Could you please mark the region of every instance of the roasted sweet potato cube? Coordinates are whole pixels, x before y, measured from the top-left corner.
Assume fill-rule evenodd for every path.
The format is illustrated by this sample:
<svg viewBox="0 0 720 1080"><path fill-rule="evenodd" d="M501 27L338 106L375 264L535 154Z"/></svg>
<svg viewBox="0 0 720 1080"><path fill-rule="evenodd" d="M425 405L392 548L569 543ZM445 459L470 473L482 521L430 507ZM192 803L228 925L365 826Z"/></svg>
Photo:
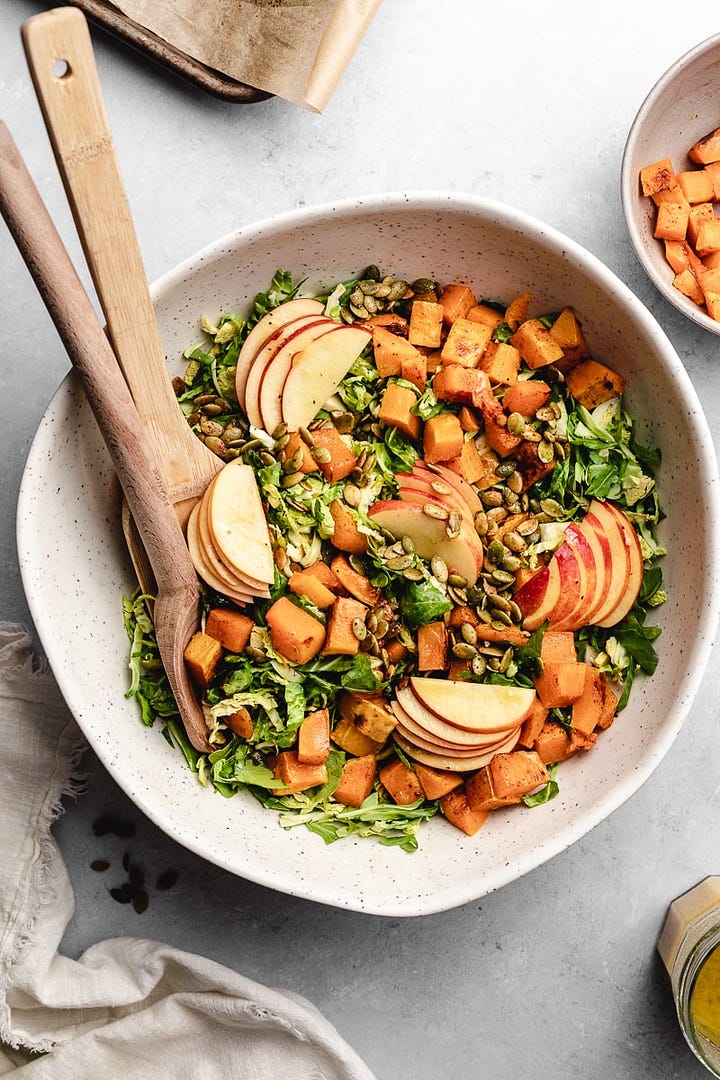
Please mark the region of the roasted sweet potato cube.
<svg viewBox="0 0 720 1080"><path fill-rule="evenodd" d="M357 458L335 427L330 425L315 429L312 434L315 446L324 448L330 455L330 461L319 461L319 468L327 480L334 482L344 479L352 472L357 463Z"/></svg>
<svg viewBox="0 0 720 1080"><path fill-rule="evenodd" d="M413 345L439 349L442 339L443 317L443 309L440 304L429 301L416 299L412 303L408 332L408 339Z"/></svg>
<svg viewBox="0 0 720 1080"><path fill-rule="evenodd" d="M625 388L626 382L623 377L603 364L593 359L588 359L581 362L567 374L566 379L567 386L574 398L588 409L592 409L603 402L622 394Z"/></svg>
<svg viewBox="0 0 720 1080"><path fill-rule="evenodd" d="M465 367L474 368L479 365L491 339L492 333L489 327L471 320L461 318L456 320L451 326L446 340L440 353L444 364L458 364Z"/></svg>
<svg viewBox="0 0 720 1080"><path fill-rule="evenodd" d="M563 359L563 351L540 319L527 319L518 326L511 339L511 344L516 347L528 367L536 369Z"/></svg>
<svg viewBox="0 0 720 1080"><path fill-rule="evenodd" d="M342 594L344 590L341 583L326 563L319 561L305 568L303 572L314 576L336 595Z"/></svg>
<svg viewBox="0 0 720 1080"><path fill-rule="evenodd" d="M495 790L490 764L482 767L465 781L465 792L469 806L474 813L485 813L506 806L517 804L521 801L521 795L499 797Z"/></svg>
<svg viewBox="0 0 720 1080"><path fill-rule="evenodd" d="M463 446L464 436L458 417L454 413L448 412L443 412L430 417L425 423L423 434L423 456L425 461L431 464L447 462L459 456Z"/></svg>
<svg viewBox="0 0 720 1080"><path fill-rule="evenodd" d="M496 795L501 798L520 797L529 794L549 780L548 771L537 753L531 750L514 750L508 753L496 754L489 763Z"/></svg>
<svg viewBox="0 0 720 1080"><path fill-rule="evenodd" d="M696 244L700 229L704 223L714 220L715 217L712 203L707 202L694 205L689 208L687 226L687 238L692 246Z"/></svg>
<svg viewBox="0 0 720 1080"><path fill-rule="evenodd" d="M570 754L570 738L569 734L563 725L553 720L545 722L536 736L534 748L545 765L556 763L566 759Z"/></svg>
<svg viewBox="0 0 720 1080"><path fill-rule="evenodd" d="M359 808L372 791L377 773L377 762L374 754L367 754L362 756L348 758L344 765L341 777L334 794L335 800L345 805Z"/></svg>
<svg viewBox="0 0 720 1080"><path fill-rule="evenodd" d="M702 223L699 228L695 247L698 254L703 257L719 250L720 250L720 216Z"/></svg>
<svg viewBox="0 0 720 1080"><path fill-rule="evenodd" d="M511 433L507 427L507 414L498 400L491 394L485 394L479 404L485 423L485 438L490 448L501 457L506 457L516 451L523 441L521 436Z"/></svg>
<svg viewBox="0 0 720 1080"><path fill-rule="evenodd" d="M352 756L362 756L370 754L375 754L382 749L383 743L366 736L357 728L351 715L344 715L340 708L340 718L333 727L331 733L331 741Z"/></svg>
<svg viewBox="0 0 720 1080"><path fill-rule="evenodd" d="M470 408L463 404L458 413L458 417L462 430L467 433L474 433L480 430L480 425L476 413Z"/></svg>
<svg viewBox="0 0 720 1080"><path fill-rule="evenodd" d="M372 607L379 603L382 595L380 589L372 585L368 578L354 569L344 554L337 554L331 561L330 568L342 585L344 590L363 604Z"/></svg>
<svg viewBox="0 0 720 1080"><path fill-rule="evenodd" d="M493 330L504 321L504 317L502 313L492 306L483 304L478 304L468 310L465 317L471 321L480 323L487 326Z"/></svg>
<svg viewBox="0 0 720 1080"><path fill-rule="evenodd" d="M687 241L683 240L664 240L665 256L667 261L677 275L686 270L691 270L693 266L697 264L698 260Z"/></svg>
<svg viewBox="0 0 720 1080"><path fill-rule="evenodd" d="M555 457L549 461L542 461L539 456L537 444L529 441L523 440L517 448L514 454L517 469L521 475L523 483L523 491L527 491L535 482L552 471L556 463Z"/></svg>
<svg viewBox="0 0 720 1080"><path fill-rule="evenodd" d="M220 642L206 634L199 631L193 635L184 651L184 659L193 680L199 687L204 688L209 684L217 669L223 654L223 649Z"/></svg>
<svg viewBox="0 0 720 1080"><path fill-rule="evenodd" d="M713 201L720 201L720 160L710 163L705 166L705 170L710 177L713 188Z"/></svg>
<svg viewBox="0 0 720 1080"><path fill-rule="evenodd" d="M575 363L589 355L587 345L579 322L572 308L564 308L550 328L551 335L563 351L563 360L556 361L557 366L562 370L566 370Z"/></svg>
<svg viewBox="0 0 720 1080"><path fill-rule="evenodd" d="M670 158L665 158L644 167L640 171L640 185L643 196L651 196L662 190L667 190L676 184L674 169Z"/></svg>
<svg viewBox="0 0 720 1080"><path fill-rule="evenodd" d="M551 387L544 380L534 379L524 379L509 387L503 398L503 405L507 413L517 412L523 416L529 418L534 416L538 409L546 405L551 395Z"/></svg>
<svg viewBox="0 0 720 1080"><path fill-rule="evenodd" d="M364 622L367 612L367 606L352 597L337 597L329 611L323 648L322 655L342 655L351 656L356 655L359 650L360 641L353 631L353 623L357 618Z"/></svg>
<svg viewBox="0 0 720 1080"><path fill-rule="evenodd" d="M440 368L436 373L433 380L433 392L438 399L469 406L478 407L481 398L490 391L490 382L486 373L478 369L471 368L467 369L460 365L454 364L449 364Z"/></svg>
<svg viewBox="0 0 720 1080"><path fill-rule="evenodd" d="M335 499L330 504L329 509L334 524L333 545L341 551L351 554L364 554L367 550L367 537L359 530L357 518L351 509L341 499Z"/></svg>
<svg viewBox="0 0 720 1080"><path fill-rule="evenodd" d="M476 299L471 289L466 285L455 283L443 287L439 298L439 302L443 310L443 318L445 325L449 326L459 318L465 318L469 310L476 305Z"/></svg>
<svg viewBox="0 0 720 1080"><path fill-rule="evenodd" d="M387 700L380 695L374 695L348 692L348 700L343 703L343 715L351 715L356 728L364 735L381 745L385 742L397 725L397 721L394 713Z"/></svg>
<svg viewBox="0 0 720 1080"><path fill-rule="evenodd" d="M517 329L523 321L527 318L532 297L530 292L524 292L513 299L505 311L505 321L512 331Z"/></svg>
<svg viewBox="0 0 720 1080"><path fill-rule="evenodd" d="M714 197L714 190L711 176L703 169L680 171L676 176L677 182L690 205L712 201Z"/></svg>
<svg viewBox="0 0 720 1080"><path fill-rule="evenodd" d="M283 787L273 789L273 794L278 795L294 794L326 783L328 778L326 765L303 764L299 761L297 751L289 750L278 754L275 759L273 769L274 776L282 781Z"/></svg>
<svg viewBox="0 0 720 1080"><path fill-rule="evenodd" d="M433 801L441 798L462 785L463 779L460 774L450 771L441 770L416 762L414 768L423 790L426 799Z"/></svg>
<svg viewBox="0 0 720 1080"><path fill-rule="evenodd" d="M299 455L299 463L297 471L308 474L319 470L319 466L313 457L309 446L300 436L298 432L290 432L288 436L288 442L280 453L279 457L282 462L287 461Z"/></svg>
<svg viewBox="0 0 720 1080"><path fill-rule="evenodd" d="M383 786L396 804L401 805L409 805L424 798L424 792L416 773L399 758L396 758L379 770L379 778Z"/></svg>
<svg viewBox="0 0 720 1080"><path fill-rule="evenodd" d="M417 356L406 358L402 360L400 374L402 378L416 386L421 393L424 391L427 380L427 358L418 352Z"/></svg>
<svg viewBox="0 0 720 1080"><path fill-rule="evenodd" d="M541 674L535 677L535 687L542 703L549 708L560 708L570 705L580 697L584 690L587 664L581 662L565 661L544 664Z"/></svg>
<svg viewBox="0 0 720 1080"><path fill-rule="evenodd" d="M488 811L470 805L466 792L464 787L459 787L450 791L439 800L442 813L449 822L468 836L474 835L486 822L488 815Z"/></svg>
<svg viewBox="0 0 720 1080"><path fill-rule="evenodd" d="M520 353L512 344L490 341L480 361L480 367L488 376L493 385L511 385L516 382L520 365Z"/></svg>
<svg viewBox="0 0 720 1080"><path fill-rule="evenodd" d="M618 703L618 698L612 689L606 678L604 685L604 699L601 714L596 725L597 730L603 731L610 727L616 715Z"/></svg>
<svg viewBox="0 0 720 1080"><path fill-rule="evenodd" d="M688 268L673 276L673 286L681 293L700 305L704 304L704 295L693 272Z"/></svg>
<svg viewBox="0 0 720 1080"><path fill-rule="evenodd" d="M375 325L373 329L373 348L375 364L379 373L382 378L400 375L403 361L421 356L416 347L405 338L398 335L381 326Z"/></svg>
<svg viewBox="0 0 720 1080"><path fill-rule="evenodd" d="M205 626L205 633L220 642L224 649L232 653L238 654L243 652L247 645L254 625L253 620L240 612L227 608L213 608L208 614Z"/></svg>
<svg viewBox="0 0 720 1080"><path fill-rule="evenodd" d="M446 624L441 620L436 620L418 628L417 635L417 661L418 671L444 671L448 665L448 634Z"/></svg>
<svg viewBox="0 0 720 1080"><path fill-rule="evenodd" d="M270 629L270 636L274 648L292 663L303 664L313 658L321 649L325 640L325 629L322 623L286 597L280 597L267 611L266 620Z"/></svg>
<svg viewBox="0 0 720 1080"><path fill-rule="evenodd" d="M546 630L543 636L540 657L543 664L556 663L566 661L577 662L577 650L575 645L574 636L571 631L562 631Z"/></svg>
<svg viewBox="0 0 720 1080"><path fill-rule="evenodd" d="M698 164L706 165L713 162L720 161L720 128L717 128L697 141L688 151L688 155L692 161Z"/></svg>
<svg viewBox="0 0 720 1080"><path fill-rule="evenodd" d="M224 722L233 733L246 740L252 737L254 729L254 724L249 710L244 706L239 706L237 710L231 714L223 718Z"/></svg>
<svg viewBox="0 0 720 1080"><path fill-rule="evenodd" d="M296 595L303 597L316 607L322 609L330 606L335 601L335 594L329 589L313 574L306 571L298 571L292 573L288 581L288 588Z"/></svg>
<svg viewBox="0 0 720 1080"><path fill-rule="evenodd" d="M494 453L490 459L487 454L481 456L475 439L470 438L464 440L458 457L445 462L445 467L461 476L467 483L482 486L481 482L485 481L491 469L495 479L484 486L490 486L497 481L497 477L494 473L495 464L498 462Z"/></svg>
<svg viewBox="0 0 720 1080"><path fill-rule="evenodd" d="M302 721L298 730L297 745L297 751L298 761L303 764L318 765L326 763L330 749L330 718L328 709L324 708L308 714Z"/></svg>
<svg viewBox="0 0 720 1080"><path fill-rule="evenodd" d="M409 438L414 439L418 438L422 424L420 417L412 413L411 409L417 402L417 394L409 388L395 383L389 383L385 388L378 413L378 418L389 426L394 426Z"/></svg>
<svg viewBox="0 0 720 1080"><path fill-rule="evenodd" d="M534 744L547 718L549 711L548 707L543 704L537 696L530 713L522 724L521 732L518 741L518 745L528 749L536 748Z"/></svg>
<svg viewBox="0 0 720 1080"><path fill-rule="evenodd" d="M685 205L669 202L664 202L658 206L656 220L653 234L656 239L680 241L686 237L690 216L689 210Z"/></svg>
<svg viewBox="0 0 720 1080"><path fill-rule="evenodd" d="M408 327L408 320L397 312L384 312L372 316L364 321L364 325L371 329L378 325L396 336L407 337Z"/></svg>

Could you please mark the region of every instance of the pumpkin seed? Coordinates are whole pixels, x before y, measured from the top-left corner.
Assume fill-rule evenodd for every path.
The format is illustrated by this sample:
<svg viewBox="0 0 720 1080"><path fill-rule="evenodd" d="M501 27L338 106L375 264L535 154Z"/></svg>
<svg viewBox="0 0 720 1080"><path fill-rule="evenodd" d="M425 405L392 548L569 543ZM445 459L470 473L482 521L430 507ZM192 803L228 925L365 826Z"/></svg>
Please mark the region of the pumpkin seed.
<svg viewBox="0 0 720 1080"><path fill-rule="evenodd" d="M517 530L510 530L504 534L504 542L511 552L518 554L524 551L528 545L526 541Z"/></svg>
<svg viewBox="0 0 720 1080"><path fill-rule="evenodd" d="M488 547L486 551L486 560L492 565L497 564L501 561L505 554L505 547L501 540L493 540Z"/></svg>
<svg viewBox="0 0 720 1080"><path fill-rule="evenodd" d="M447 581L449 576L447 564L445 562L440 556L434 555L430 561L430 568L433 575L439 583L443 583Z"/></svg>
<svg viewBox="0 0 720 1080"><path fill-rule="evenodd" d="M290 441L290 435L286 433L278 438L275 443L275 451L279 453L286 448Z"/></svg>
<svg viewBox="0 0 720 1080"><path fill-rule="evenodd" d="M543 512L553 519L557 519L562 517L564 513L564 510L560 503L550 497L546 499L542 499L540 505Z"/></svg>
<svg viewBox="0 0 720 1080"><path fill-rule="evenodd" d="M311 448L314 446L314 438L309 430L305 427L299 427L298 431L301 438L306 445Z"/></svg>
<svg viewBox="0 0 720 1080"><path fill-rule="evenodd" d="M379 268L376 264L370 264L364 271L362 275L362 279L370 281L380 281L381 276Z"/></svg>
<svg viewBox="0 0 720 1080"><path fill-rule="evenodd" d="M300 471L295 472L290 472L283 476L280 485L282 489L286 489L292 487L301 482L304 478L304 473Z"/></svg>
<svg viewBox="0 0 720 1080"><path fill-rule="evenodd" d="M538 459L545 464L549 464L554 458L554 449L552 444L545 439L542 439L539 443L537 449Z"/></svg>
<svg viewBox="0 0 720 1080"><path fill-rule="evenodd" d="M391 570L402 571L408 569L412 564L413 560L412 556L407 554L402 556L398 556L388 559L385 564L388 569Z"/></svg>
<svg viewBox="0 0 720 1080"><path fill-rule="evenodd" d="M260 462L264 465L268 467L274 466L277 462L273 455L267 450L262 450L259 455Z"/></svg>
<svg viewBox="0 0 720 1080"><path fill-rule="evenodd" d="M408 291L408 283L402 280L396 280L391 284L387 299L389 302L393 302L401 300L405 297Z"/></svg>
<svg viewBox="0 0 720 1080"><path fill-rule="evenodd" d="M429 517L439 520L447 521L449 517L449 511L443 507L433 503L425 503L422 508L424 514Z"/></svg>
<svg viewBox="0 0 720 1080"><path fill-rule="evenodd" d="M283 462L281 466L282 472L285 474L293 473L299 471L303 458L302 451L298 450L290 457Z"/></svg>
<svg viewBox="0 0 720 1080"><path fill-rule="evenodd" d="M352 413L348 412L344 412L335 415L333 418L334 425L340 434L349 434L354 430L355 419Z"/></svg>
<svg viewBox="0 0 720 1080"><path fill-rule="evenodd" d="M368 631L364 620L358 617L352 620L352 630L353 634L358 641L362 641L368 636Z"/></svg>
<svg viewBox="0 0 720 1080"><path fill-rule="evenodd" d="M452 493L450 487L441 481L439 480L433 480L430 484L432 490L441 495L449 495Z"/></svg>
<svg viewBox="0 0 720 1080"><path fill-rule="evenodd" d="M515 555L511 555L507 554L503 559L500 565L502 570L508 571L513 576L520 568L522 560Z"/></svg>
<svg viewBox="0 0 720 1080"><path fill-rule="evenodd" d="M513 585L515 578L514 573L499 568L492 571L491 577L494 582L500 585Z"/></svg>
<svg viewBox="0 0 720 1080"><path fill-rule="evenodd" d="M459 642L452 647L452 654L459 659L472 660L477 654L477 649L472 645L463 641L464 642Z"/></svg>
<svg viewBox="0 0 720 1080"><path fill-rule="evenodd" d="M467 603L467 593L464 588L448 585L447 588L447 592L450 599L458 606L465 606Z"/></svg>
<svg viewBox="0 0 720 1080"><path fill-rule="evenodd" d="M448 582L453 586L462 588L466 587L468 583L467 579L463 576L459 574L455 573L451 573L448 577Z"/></svg>
<svg viewBox="0 0 720 1080"><path fill-rule="evenodd" d="M257 448L265 446L264 445L263 441L257 438L249 440L243 444L238 447L241 453L244 453Z"/></svg>
<svg viewBox="0 0 720 1080"><path fill-rule="evenodd" d="M502 506L504 500L502 493L498 488L489 488L481 494L481 501L484 506L488 508L496 508Z"/></svg>
<svg viewBox="0 0 720 1080"><path fill-rule="evenodd" d="M554 411L547 406L545 406L538 409L535 413L535 418L542 422L555 422L556 418Z"/></svg>
<svg viewBox="0 0 720 1080"><path fill-rule="evenodd" d="M416 582L424 580L424 573L418 568L411 567L402 572L405 579Z"/></svg>
<svg viewBox="0 0 720 1080"><path fill-rule="evenodd" d="M486 662L483 656L479 653L471 659L471 671L474 676L481 677L486 673Z"/></svg>
<svg viewBox="0 0 720 1080"><path fill-rule="evenodd" d="M449 539L453 539L460 535L462 517L457 510L452 510L449 515L448 521L446 527L446 533Z"/></svg>
<svg viewBox="0 0 720 1080"><path fill-rule="evenodd" d="M414 554L415 550L415 545L413 541L410 536L404 535L401 539L401 544L403 551L407 554Z"/></svg>
<svg viewBox="0 0 720 1080"><path fill-rule="evenodd" d="M510 434L517 435L524 435L526 424L525 418L519 412L512 412L507 419L507 429Z"/></svg>
<svg viewBox="0 0 720 1080"><path fill-rule="evenodd" d="M523 485L523 479L522 475L518 470L514 468L507 478L507 485L511 492L516 495L520 495L522 493Z"/></svg>
<svg viewBox="0 0 720 1080"><path fill-rule="evenodd" d="M311 453L314 460L319 464L328 464L332 459L332 455L329 449L326 447L316 445L312 448Z"/></svg>
<svg viewBox="0 0 720 1080"><path fill-rule="evenodd" d="M482 510L477 512L474 517L474 525L476 533L481 537L487 535L488 529L488 518L486 513Z"/></svg>
<svg viewBox="0 0 720 1080"><path fill-rule="evenodd" d="M379 281L370 278L366 278L358 282L360 292L365 296L374 296L379 288Z"/></svg>
<svg viewBox="0 0 720 1080"><path fill-rule="evenodd" d="M508 648L501 659L498 669L499 673L505 673L509 667L513 657L513 648Z"/></svg>
<svg viewBox="0 0 720 1080"><path fill-rule="evenodd" d="M288 433L288 429L286 424L284 422L280 422L276 427L271 434L276 443Z"/></svg>
<svg viewBox="0 0 720 1080"><path fill-rule="evenodd" d="M224 431L224 426L216 421L211 419L201 418L200 423L200 429L203 434L207 436L220 437Z"/></svg>
<svg viewBox="0 0 720 1080"><path fill-rule="evenodd" d="M509 477L515 470L515 463L511 460L506 460L498 463L494 470L496 476L501 479Z"/></svg>
<svg viewBox="0 0 720 1080"><path fill-rule="evenodd" d="M343 497L346 503L353 508L357 508L360 504L362 497L361 489L357 485L350 483L346 483L343 490Z"/></svg>
<svg viewBox="0 0 720 1080"><path fill-rule="evenodd" d="M204 442L208 449L221 458L226 455L228 448L221 438L216 435L210 435L205 438Z"/></svg>
<svg viewBox="0 0 720 1080"><path fill-rule="evenodd" d="M515 531L525 538L537 530L537 519L531 516L518 524Z"/></svg>
<svg viewBox="0 0 720 1080"><path fill-rule="evenodd" d="M471 622L464 622L460 628L461 634L464 640L469 644L475 646L477 642L477 631Z"/></svg>

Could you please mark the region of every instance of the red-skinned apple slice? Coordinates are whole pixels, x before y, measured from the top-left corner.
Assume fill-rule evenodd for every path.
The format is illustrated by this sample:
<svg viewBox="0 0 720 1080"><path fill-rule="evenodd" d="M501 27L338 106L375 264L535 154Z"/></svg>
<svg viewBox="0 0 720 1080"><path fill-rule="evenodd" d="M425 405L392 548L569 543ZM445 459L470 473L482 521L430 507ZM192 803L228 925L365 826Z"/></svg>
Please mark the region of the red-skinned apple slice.
<svg viewBox="0 0 720 1080"><path fill-rule="evenodd" d="M249 421L255 428L263 427L263 419L259 403L259 392L264 375L276 358L280 356L287 357L285 350L289 347L289 356L285 376L289 369L292 356L303 348L303 340L307 332L314 331L321 333L338 326L337 321L312 315L294 320L281 328L258 352L250 368L246 381L243 405Z"/></svg>
<svg viewBox="0 0 720 1080"><path fill-rule="evenodd" d="M552 560L557 564L560 576L560 595L549 616L549 625L556 630L570 614L584 597L583 590L586 574L579 558L579 554L574 546L563 539L553 555Z"/></svg>
<svg viewBox="0 0 720 1080"><path fill-rule="evenodd" d="M369 509L369 516L374 524L399 539L406 535L411 538L419 557L430 560L436 554L446 563L450 572L459 574L471 585L475 583L482 568L482 546L470 541L466 533L451 539L446 534L446 521L426 515L421 506L399 499L375 502Z"/></svg>
<svg viewBox="0 0 720 1080"><path fill-rule="evenodd" d="M457 509L451 505L444 502L441 496L429 494L401 485L398 489L398 496L400 500L422 508L429 504L436 507L441 511L451 512ZM479 573L482 568L482 550L478 540L477 534L466 518L461 517L459 523L460 535L470 546L475 553Z"/></svg>
<svg viewBox="0 0 720 1080"><path fill-rule="evenodd" d="M605 621L618 606L626 591L630 574L630 562L628 546L618 520L608 504L593 499L584 520L592 527L605 535L609 549L610 563L608 589L604 600L599 609L595 611L593 618L595 624L602 625Z"/></svg>
<svg viewBox="0 0 720 1080"><path fill-rule="evenodd" d="M605 503L606 507L614 516L621 531L626 548L628 559L628 577L622 594L615 606L607 613L603 612L601 618L596 618L596 624L607 628L617 624L626 616L637 599L642 582L644 567L641 547L636 531L627 517L620 508L610 503Z"/></svg>
<svg viewBox="0 0 720 1080"><path fill-rule="evenodd" d="M230 565L219 550L214 542L209 520L209 507L212 487L215 481L213 480L199 504L199 509L196 521L198 538L203 547L211 566L216 566L216 572L220 578L227 577L241 590L248 591L253 595L259 597L267 597L269 593L268 583L262 581L246 571Z"/></svg>
<svg viewBox="0 0 720 1080"><path fill-rule="evenodd" d="M432 752L415 747L401 735L394 733L393 737L401 749L410 757L425 765L446 771L465 772L476 771L490 762L497 753L509 752L516 745L520 729L514 729L505 741L489 751L479 753L476 757L459 758L451 755Z"/></svg>
<svg viewBox="0 0 720 1080"><path fill-rule="evenodd" d="M233 569L242 574L246 572L264 583L273 584L275 564L266 520L253 470L238 458L224 466L214 479L208 494L208 522L213 542L223 560Z"/></svg>
<svg viewBox="0 0 720 1080"><path fill-rule="evenodd" d="M440 464L429 465L423 461L417 461L414 466L414 471L427 472L431 478L438 478L449 486L455 489L467 504L471 512L472 519L478 511L483 510L483 505L475 489L456 473Z"/></svg>
<svg viewBox="0 0 720 1080"><path fill-rule="evenodd" d="M402 722L398 721L393 733L399 735L415 748L427 752L444 755L456 759L459 764L470 759L475 759L478 755L495 754L500 749L507 744L514 733L516 742L520 732L520 727L514 732L505 733L502 739L496 741L493 745L482 747L472 750L460 750L454 747L449 747L442 743L436 743L433 739L416 734L410 729L406 728Z"/></svg>
<svg viewBox="0 0 720 1080"><path fill-rule="evenodd" d="M390 704L399 720L410 732L415 731L421 737L431 740L447 749L468 750L484 750L505 737L505 730L498 732L481 731L464 729L439 718L422 704L408 685L396 690L396 700Z"/></svg>
<svg viewBox="0 0 720 1080"><path fill-rule="evenodd" d="M611 559L609 543L604 533L600 532L584 519L578 526L578 530L583 536L593 552L596 579L594 596L588 599L587 609L582 614L583 621L579 624L578 628L583 625L593 625L595 613L600 610L608 591L611 565Z"/></svg>
<svg viewBox="0 0 720 1080"><path fill-rule="evenodd" d="M298 318L314 315L321 315L324 309L321 302L311 298L297 298L286 302L266 313L251 330L241 346L236 365L236 391L239 403L244 407L246 381L254 360L262 347L287 324Z"/></svg>
<svg viewBox="0 0 720 1080"><path fill-rule="evenodd" d="M428 472L414 468L413 472L397 474L398 485L402 488L419 492L425 492L430 498L440 502L449 509L456 510L472 525L474 521L474 513L459 492L444 481ZM433 484L439 485L439 491Z"/></svg>
<svg viewBox="0 0 720 1080"><path fill-rule="evenodd" d="M305 325L292 334L279 350L270 355L256 378L255 371L260 365L260 357L256 360L249 377L246 392L246 411L250 419L251 395L251 385L255 394L254 410L259 422L256 426L261 427L270 434L282 422L281 402L282 390L295 357L312 342L332 330L337 329L338 324L335 320L323 318Z"/></svg>
<svg viewBox="0 0 720 1080"><path fill-rule="evenodd" d="M514 599L523 614L523 628L531 632L541 626L543 622L549 619L552 612L559 599L561 591L561 580L558 566L553 558L547 566L541 568L537 573L520 587L514 595Z"/></svg>
<svg viewBox="0 0 720 1080"><path fill-rule="evenodd" d="M552 629L558 631L574 631L587 624L586 613L595 602L598 581L594 549L577 523L571 522L565 531L563 541L573 552L577 569L579 584L579 591L573 606L564 616L558 617L554 611L550 623Z"/></svg>
<svg viewBox="0 0 720 1080"><path fill-rule="evenodd" d="M360 326L341 323L332 331L317 339L296 355L283 387L281 405L283 420L291 431L296 431L310 423L322 406L334 392L354 362L372 339L371 333Z"/></svg>
<svg viewBox="0 0 720 1080"><path fill-rule="evenodd" d="M536 699L534 688L412 676L409 685L416 699L429 711L439 718L454 726L476 732L501 732L518 726L526 719Z"/></svg>

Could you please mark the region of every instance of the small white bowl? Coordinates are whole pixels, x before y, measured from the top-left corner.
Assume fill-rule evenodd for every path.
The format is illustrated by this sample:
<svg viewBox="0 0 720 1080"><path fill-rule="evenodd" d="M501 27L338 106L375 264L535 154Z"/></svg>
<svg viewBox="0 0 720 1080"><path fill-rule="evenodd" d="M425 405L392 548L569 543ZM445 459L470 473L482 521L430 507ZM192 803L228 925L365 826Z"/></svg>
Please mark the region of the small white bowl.
<svg viewBox="0 0 720 1080"><path fill-rule="evenodd" d="M668 301L691 320L715 334L720 334L720 322L713 319L704 310L672 285L674 273L665 258L664 245L654 237L656 208L651 199L641 193L639 175L642 168L664 158L670 158L676 172L695 167L686 154L696 141L720 126L720 34L704 41L686 53L667 70L645 98L630 129L623 156L621 174L621 198L629 234L638 259L651 280Z"/></svg>
<svg viewBox="0 0 720 1080"><path fill-rule="evenodd" d="M708 660L720 609L720 496L713 445L696 393L671 343L645 307L599 260L561 233L513 209L481 199L444 193L399 193L305 209L254 225L218 241L164 276L154 287L156 310L173 375L180 372L182 351L199 338L199 317L247 309L278 267L290 269L311 288L349 278L371 263L398 275L464 281L480 296L509 299L530 289L537 314L571 304L579 315L592 353L628 378L628 407L637 418L639 442L662 449L663 461L658 478L666 517L661 526L668 600L652 618L664 630L657 643L661 661L653 679L637 678L629 704L593 750L559 767L560 796L541 808L497 811L475 837L467 837L439 818L421 829L419 850L411 854L367 840L349 839L330 845L301 827L288 832L249 793L227 800L201 785L158 731L143 727L134 702L126 700L128 644L121 615L121 597L134 586L119 521L117 487L110 463L76 379L65 379L41 423L29 455L18 506L18 542L23 580L32 616L62 692L96 754L138 807L170 836L194 852L240 876L287 893L341 907L397 917L422 915L470 902L529 871L583 836L637 790L665 755L684 722Z"/></svg>

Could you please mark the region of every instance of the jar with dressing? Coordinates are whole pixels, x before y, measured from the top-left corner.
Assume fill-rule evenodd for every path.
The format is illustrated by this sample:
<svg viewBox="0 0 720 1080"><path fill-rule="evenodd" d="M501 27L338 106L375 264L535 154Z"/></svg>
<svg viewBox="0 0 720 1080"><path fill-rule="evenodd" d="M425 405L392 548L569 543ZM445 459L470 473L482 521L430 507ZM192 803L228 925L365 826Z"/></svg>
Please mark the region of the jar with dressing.
<svg viewBox="0 0 720 1080"><path fill-rule="evenodd" d="M720 1078L720 876L710 876L672 902L657 944L658 951L668 972L681 1028L688 1044L698 1058L714 1076Z"/></svg>

